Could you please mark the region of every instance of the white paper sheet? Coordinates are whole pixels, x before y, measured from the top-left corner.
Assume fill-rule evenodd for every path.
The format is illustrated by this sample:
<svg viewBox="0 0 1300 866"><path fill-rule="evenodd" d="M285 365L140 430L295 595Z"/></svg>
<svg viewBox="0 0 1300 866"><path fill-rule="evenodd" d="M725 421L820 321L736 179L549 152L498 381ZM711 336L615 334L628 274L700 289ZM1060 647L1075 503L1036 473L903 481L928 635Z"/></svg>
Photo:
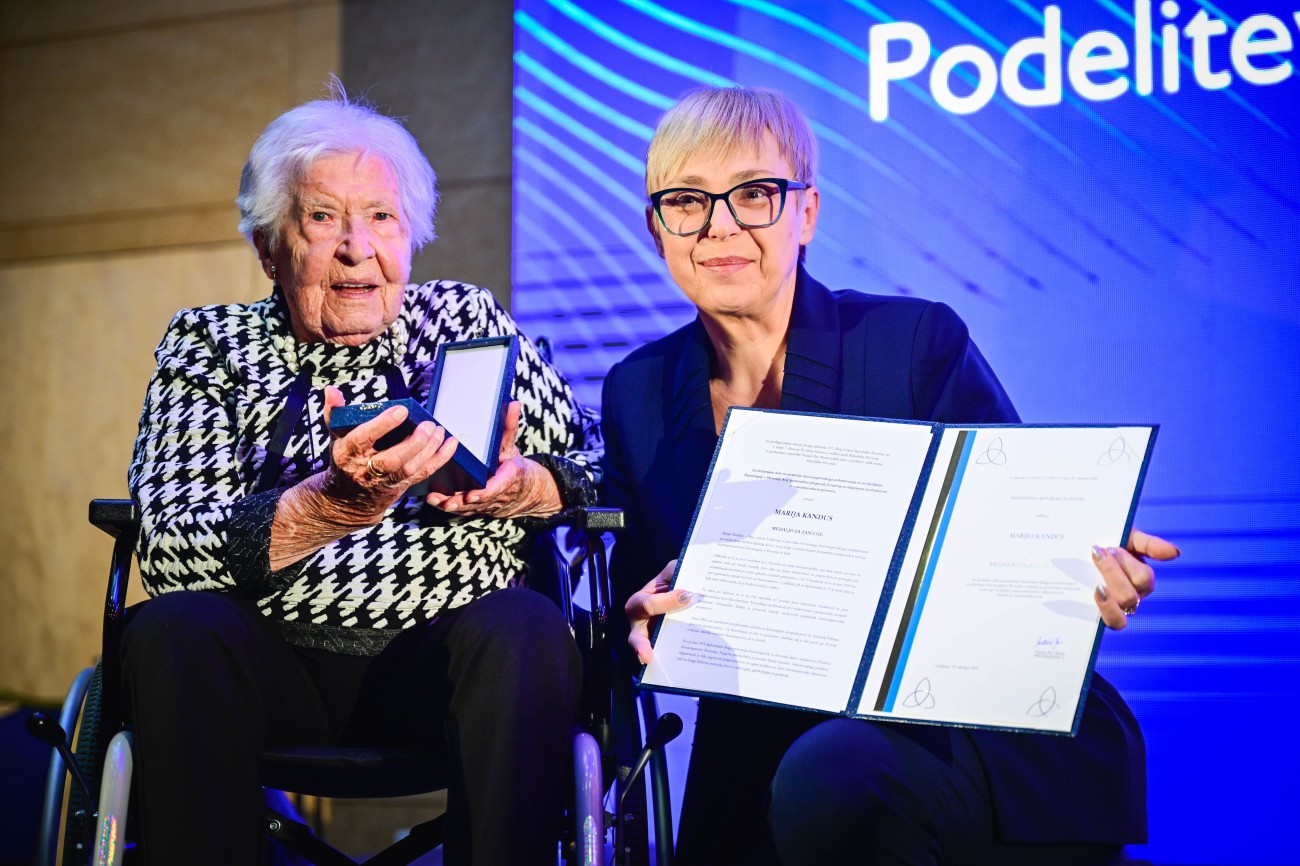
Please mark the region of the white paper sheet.
<svg viewBox="0 0 1300 866"><path fill-rule="evenodd" d="M698 603L666 618L655 642L656 663L647 668L643 683L842 712L846 709L880 594L933 433L929 426L732 409L704 498L676 577L676 587L699 593Z"/></svg>
<svg viewBox="0 0 1300 866"><path fill-rule="evenodd" d="M1093 545L1119 545L1151 433L1150 428L1009 427L971 430L964 460L958 446L961 429L946 428L886 621L885 635L876 650L858 713L1031 729L1070 731L1096 640L1099 615L1092 593L1101 579L1089 556Z"/></svg>

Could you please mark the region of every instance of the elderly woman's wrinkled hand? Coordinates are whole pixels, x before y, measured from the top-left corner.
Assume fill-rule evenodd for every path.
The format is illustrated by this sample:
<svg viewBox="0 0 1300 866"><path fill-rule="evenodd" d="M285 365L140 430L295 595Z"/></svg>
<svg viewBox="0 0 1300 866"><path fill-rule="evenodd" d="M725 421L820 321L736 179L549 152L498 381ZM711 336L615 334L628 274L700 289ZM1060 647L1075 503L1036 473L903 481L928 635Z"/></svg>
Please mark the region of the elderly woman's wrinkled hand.
<svg viewBox="0 0 1300 866"><path fill-rule="evenodd" d="M457 447L457 440L446 436L444 429L428 421L419 424L413 433L400 443L381 451L375 448L376 442L406 421L407 409L395 406L333 441L331 466L326 470L322 492L339 512L336 516L343 522L351 520L363 525L378 524L386 511L401 498L409 487L426 479L452 458ZM327 425L332 410L346 404L338 388L328 387L325 393L325 416Z"/></svg>
<svg viewBox="0 0 1300 866"><path fill-rule="evenodd" d="M630 624L628 643L642 664L649 664L653 656L649 633L650 625L653 618L687 606L695 601L694 594L685 590L669 592L678 561L674 558L660 572L639 591L633 594L625 604L625 611Z"/></svg>
<svg viewBox="0 0 1300 866"><path fill-rule="evenodd" d="M508 407L500 447L498 468L482 489L451 494L430 493L425 500L432 506L459 516L485 516L499 518L532 517L550 517L563 508L561 494L551 473L539 464L520 455L516 442L522 404L513 400Z"/></svg>
<svg viewBox="0 0 1300 866"><path fill-rule="evenodd" d="M1154 569L1148 564L1148 560L1169 561L1180 556L1180 550L1173 543L1133 528L1125 548L1112 548L1094 547L1092 554L1094 562L1103 579L1094 592L1094 598L1101 612L1102 619L1108 627L1118 630L1126 626L1129 617L1136 613L1141 600L1151 594L1155 587Z"/></svg>

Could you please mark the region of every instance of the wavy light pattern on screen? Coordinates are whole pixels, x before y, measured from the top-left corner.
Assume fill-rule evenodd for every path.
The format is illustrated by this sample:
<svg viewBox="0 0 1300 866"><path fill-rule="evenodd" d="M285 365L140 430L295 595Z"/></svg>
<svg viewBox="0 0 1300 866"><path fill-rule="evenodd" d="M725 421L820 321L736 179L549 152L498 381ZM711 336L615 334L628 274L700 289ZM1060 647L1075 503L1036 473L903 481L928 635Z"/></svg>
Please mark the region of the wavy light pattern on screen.
<svg viewBox="0 0 1300 866"><path fill-rule="evenodd" d="M1181 37L1179 92L1162 90L1163 13L1152 5L1153 90L1095 103L1075 94L1064 75L1061 104L1029 108L1008 98L1001 84L985 108L963 117L941 109L928 88L929 66L963 39L997 58L1023 38L1043 34L1046 3L871 0L819 2L519 0L516 12L515 312L526 331L551 336L560 363L585 399L595 402L605 369L628 351L686 321L694 313L669 280L646 232L640 160L657 117L685 88L736 81L775 87L793 95L809 113L822 145L822 214L809 265L826 284L946 300L965 317L1026 417L1038 420L1158 420L1164 424L1137 524L1174 538L1186 551L1182 562L1161 569L1158 596L1102 647L1098 669L1121 688L1142 720L1148 745L1152 844L1131 853L1159 862L1278 863L1292 855L1287 798L1269 779L1300 777L1300 759L1270 751L1270 738L1244 726L1263 712L1294 719L1300 707L1300 457L1276 447L1300 399L1300 304L1294 250L1300 247L1300 188L1293 141L1300 130L1300 75L1273 86L1254 86L1238 77L1220 91L1199 87L1188 39ZM870 28L898 21L915 22L931 36L924 73L889 83L892 105L885 123L870 120ZM1062 57L1094 30L1133 35L1135 6L1123 0L1062 0ZM1262 0L1179 0L1181 25L1201 9L1236 31L1265 5ZM973 66L958 63L948 85L960 95L978 84ZM1194 795L1243 785L1260 793L1242 801ZM1225 35L1212 42L1212 69L1231 69ZM1300 43L1290 52L1254 57L1261 67L1300 57ZM1272 828L1247 839L1214 828L1249 825ZM1042 73L1026 64L1024 82L1041 87Z"/></svg>

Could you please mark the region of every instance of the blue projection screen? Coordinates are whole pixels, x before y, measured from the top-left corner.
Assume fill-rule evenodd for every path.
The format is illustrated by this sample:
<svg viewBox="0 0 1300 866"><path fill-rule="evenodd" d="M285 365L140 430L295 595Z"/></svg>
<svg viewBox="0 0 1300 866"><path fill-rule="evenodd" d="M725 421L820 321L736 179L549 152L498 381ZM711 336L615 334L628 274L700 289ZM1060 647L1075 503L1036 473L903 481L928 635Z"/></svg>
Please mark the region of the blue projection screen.
<svg viewBox="0 0 1300 866"><path fill-rule="evenodd" d="M1097 668L1120 687L1142 722L1149 754L1150 843L1132 851L1162 864L1300 864L1300 749L1294 741L1300 702L1300 450L1286 444L1300 395L1300 72L1300 3L1076 0L1049 7L1022 1L693 2L520 0L516 8L514 311L526 333L550 336L560 365L590 403L611 362L690 319L693 310L669 281L644 226L643 156L655 121L673 99L692 86L739 83L783 90L804 107L821 140L821 218L808 269L828 286L942 299L962 315L1027 421L1156 422L1162 425L1136 524L1179 543L1184 557L1158 571L1159 589L1124 633L1106 635Z"/></svg>

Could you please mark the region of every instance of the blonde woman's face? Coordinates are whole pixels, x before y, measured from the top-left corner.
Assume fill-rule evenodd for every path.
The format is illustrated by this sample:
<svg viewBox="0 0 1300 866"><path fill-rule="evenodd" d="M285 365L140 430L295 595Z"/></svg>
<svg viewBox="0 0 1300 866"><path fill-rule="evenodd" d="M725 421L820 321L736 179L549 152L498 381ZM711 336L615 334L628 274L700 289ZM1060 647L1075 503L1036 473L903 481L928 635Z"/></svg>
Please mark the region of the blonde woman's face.
<svg viewBox="0 0 1300 866"><path fill-rule="evenodd" d="M738 224L724 202L715 204L710 222L697 233L682 237L666 232L651 208L646 214L649 225L672 278L703 315L717 317L768 318L788 314L801 246L811 241L815 231L820 194L814 189L788 192L779 221L765 228L744 228ZM723 158L712 156L692 157L666 178L661 188L688 187L719 194L747 180L767 177L794 180L793 169L769 132L756 148Z"/></svg>
<svg viewBox="0 0 1300 866"><path fill-rule="evenodd" d="M294 205L282 229L279 248L271 252L262 240L257 241L265 270L279 280L289 306L295 335L304 342L323 341L358 346L379 335L397 318L410 271L412 254L411 234L400 205L396 177L387 162L378 157L353 153L325 156L315 161L296 193Z"/></svg>

